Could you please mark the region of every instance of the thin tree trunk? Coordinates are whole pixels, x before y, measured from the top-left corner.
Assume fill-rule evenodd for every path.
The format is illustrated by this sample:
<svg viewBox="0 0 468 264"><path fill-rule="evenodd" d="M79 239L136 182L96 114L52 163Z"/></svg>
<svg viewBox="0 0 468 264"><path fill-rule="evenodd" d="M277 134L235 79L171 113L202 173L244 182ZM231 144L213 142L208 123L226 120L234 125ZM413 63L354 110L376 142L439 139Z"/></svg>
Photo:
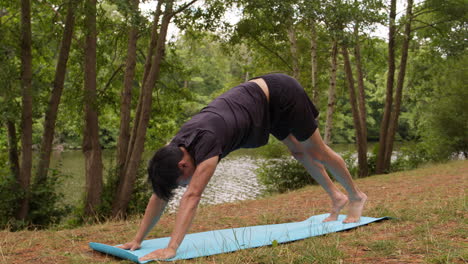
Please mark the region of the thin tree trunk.
<svg viewBox="0 0 468 264"><path fill-rule="evenodd" d="M299 79L300 75L299 63L298 54L296 34L295 29L293 23L288 29L288 36L290 43L290 48L292 60L293 72L293 76L295 79Z"/></svg>
<svg viewBox="0 0 468 264"><path fill-rule="evenodd" d="M120 124L120 132L118 141L117 162L119 173L119 182L117 189L117 193L120 193L123 186L120 182L124 182L125 172L125 165L130 139L130 124L131 102L132 97L131 92L134 80L136 61L136 57L138 33L137 19L132 19L132 25L128 33L128 37L127 54L123 88L121 93ZM129 0L132 10L132 17L134 18L137 16L139 0ZM117 217L115 210L117 203L114 202L112 212L113 217Z"/></svg>
<svg viewBox="0 0 468 264"><path fill-rule="evenodd" d="M46 181L48 169L50 164L50 160L52 149L52 143L53 141L58 110L63 89L66 72L67 63L72 40L75 18L74 16L76 0L69 1L61 45L55 73L55 78L53 82L53 87L47 110L45 117L43 134L40 152L40 156L37 169L35 181L36 184L40 184Z"/></svg>
<svg viewBox="0 0 468 264"><path fill-rule="evenodd" d="M366 123L367 117L367 113L365 105L365 93L364 78L364 74L362 68L362 62L360 48L359 35L358 30L358 26L356 23L355 30L355 41L354 52L356 63L357 78L358 90L358 102L359 114L361 122L362 135L365 140L363 143L367 145L367 127Z"/></svg>
<svg viewBox="0 0 468 264"><path fill-rule="evenodd" d="M367 118L365 99L364 74L363 74L359 39L358 24L356 24L354 29L355 33L355 40L354 51L356 63L357 76L358 92L358 107L361 129L361 136L360 145L363 152L361 157L366 159L365 165L363 162L362 165L363 167L359 169L359 177L365 177L369 175L367 160L367 126L366 122Z"/></svg>
<svg viewBox="0 0 468 264"><path fill-rule="evenodd" d="M154 55L158 39L159 34L158 30L159 26L159 20L161 13L161 7L164 0L159 0L156 9L154 16L152 28L150 45L149 45L145 62L143 78L141 84L144 85L151 69L153 55ZM135 115L133 127L128 148L124 170L125 171L131 157L135 142L139 123L139 118L138 118L141 114L141 104L143 101L143 92L140 92ZM115 202L120 204L120 201Z"/></svg>
<svg viewBox="0 0 468 264"><path fill-rule="evenodd" d="M25 220L29 211L29 189L31 177L32 163L32 106L33 102L32 93L32 55L31 46L32 42L31 31L31 6L29 0L21 0L21 79L22 101L22 115L21 119L22 143L21 166L18 181L20 187L24 194L23 198L19 200L19 205L16 217L19 220Z"/></svg>
<svg viewBox="0 0 468 264"><path fill-rule="evenodd" d="M353 117L354 124L356 133L356 142L358 153L358 159L359 177L367 176L368 172L367 159L367 148L365 140L363 137L362 130L361 120L357 102L352 69L348 52L346 47L342 45L342 52L344 63L344 68L348 85L348 89L350 94L350 101Z"/></svg>
<svg viewBox="0 0 468 264"><path fill-rule="evenodd" d="M160 31L158 35L158 39L155 53L152 57L151 69L145 82L142 88L141 114L135 118L140 118L135 136L135 141L131 155L126 167L126 174L123 182L122 183L122 191L118 193L116 199L120 202L116 206L115 212L119 216L124 215L131 197L138 167L144 150L144 143L151 110L153 88L159 77L160 71L160 66L164 53L166 34L167 36L167 30L172 14L173 0L169 0L165 2L166 5Z"/></svg>
<svg viewBox="0 0 468 264"><path fill-rule="evenodd" d="M391 0L390 12L389 21L389 31L388 54L388 66L387 81L385 103L383 116L380 127L379 148L377 159L376 169L376 173L381 173L386 172L388 168L384 167L385 163L386 143L389 124L393 101L393 92L395 69L395 34L396 28L395 24L396 10L396 0Z"/></svg>
<svg viewBox="0 0 468 264"><path fill-rule="evenodd" d="M8 150L9 154L10 170L15 179L19 178L20 169L19 164L18 143L16 128L15 123L11 120L7 120L6 122L8 137Z"/></svg>
<svg viewBox="0 0 468 264"><path fill-rule="evenodd" d="M388 169L390 168L391 159L391 155L393 151L393 144L398 123L399 116L401 108L402 94L404 83L409 48L409 44L411 40L411 28L412 12L413 0L407 0L407 10L406 15L407 21L405 25L404 39L402 46L402 51L396 88L395 95L395 100L393 109L390 121L389 130L387 136L386 144L385 163L384 167Z"/></svg>
<svg viewBox="0 0 468 264"><path fill-rule="evenodd" d="M338 51L337 42L338 41L334 40L332 46L330 70L330 79L328 97L327 111L326 120L324 140L327 145L332 144L331 138L331 134L333 123L333 115L336 102L336 86L337 64L337 59Z"/></svg>
<svg viewBox="0 0 468 264"><path fill-rule="evenodd" d="M316 24L312 19L310 28L311 30L311 75L312 101L316 104L317 104L319 100L318 95L319 95L318 91L317 82L317 70L318 72L317 65L317 41Z"/></svg>
<svg viewBox="0 0 468 264"><path fill-rule="evenodd" d="M99 132L97 102L96 81L96 43L97 39L96 22L96 0L85 0L85 23L86 39L84 55L85 56L84 67L85 122L83 142L83 152L85 156L86 189L85 208L85 215L90 216L95 215L97 206L100 206L103 180L102 177L102 170L103 166L102 161L101 147L99 141Z"/></svg>

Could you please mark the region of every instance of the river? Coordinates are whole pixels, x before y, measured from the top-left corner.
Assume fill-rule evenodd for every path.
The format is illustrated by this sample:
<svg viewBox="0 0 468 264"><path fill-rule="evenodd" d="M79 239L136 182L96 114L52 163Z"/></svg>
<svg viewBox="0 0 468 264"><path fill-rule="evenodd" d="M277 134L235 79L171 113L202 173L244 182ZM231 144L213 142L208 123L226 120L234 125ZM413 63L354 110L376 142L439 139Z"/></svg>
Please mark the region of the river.
<svg viewBox="0 0 468 264"><path fill-rule="evenodd" d="M240 150L234 152L220 162L210 182L206 188L202 197L201 204L216 204L241 200L254 199L260 196L265 188L258 182L254 171L258 166L259 161L265 159L256 150ZM65 195L64 203L75 205L82 197L82 193L84 189L85 181L84 158L81 150L69 150L61 152L54 152L52 159L52 165L64 179L62 190ZM106 175L113 158L114 150L106 150L103 152L104 162L104 175ZM341 144L332 147L339 153L354 151L354 144ZM175 193L175 198L169 204L169 210L173 210L177 207L178 201L185 189L183 188L178 188ZM145 154L143 158L148 159L151 154Z"/></svg>

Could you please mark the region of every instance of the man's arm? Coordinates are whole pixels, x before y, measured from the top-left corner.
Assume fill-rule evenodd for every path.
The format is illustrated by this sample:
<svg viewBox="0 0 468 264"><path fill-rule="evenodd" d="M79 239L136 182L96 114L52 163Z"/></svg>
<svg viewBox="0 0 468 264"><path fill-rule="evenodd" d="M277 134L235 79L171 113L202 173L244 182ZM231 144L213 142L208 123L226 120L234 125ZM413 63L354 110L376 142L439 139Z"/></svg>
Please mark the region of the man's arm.
<svg viewBox="0 0 468 264"><path fill-rule="evenodd" d="M146 210L138 231L135 237L132 241L117 247L125 249L135 250L141 248L141 243L150 231L156 224L159 220L167 204L167 202L163 200L158 197L153 193L149 200Z"/></svg>
<svg viewBox="0 0 468 264"><path fill-rule="evenodd" d="M186 191L181 199L180 204L176 218L175 226L169 243L166 249L159 249L148 254L141 258L140 259L141 261L155 259L165 259L174 257L178 248L182 242L191 224L196 212L197 207L203 192L210 179L214 173L219 159L219 157L215 156L199 164L196 169L193 175L190 183Z"/></svg>

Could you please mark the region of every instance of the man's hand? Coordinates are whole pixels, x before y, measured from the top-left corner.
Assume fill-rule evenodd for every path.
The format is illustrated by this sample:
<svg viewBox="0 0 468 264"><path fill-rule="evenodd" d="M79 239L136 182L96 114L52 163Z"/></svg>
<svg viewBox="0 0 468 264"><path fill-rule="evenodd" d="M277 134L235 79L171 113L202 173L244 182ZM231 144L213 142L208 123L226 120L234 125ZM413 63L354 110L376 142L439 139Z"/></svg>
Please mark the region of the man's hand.
<svg viewBox="0 0 468 264"><path fill-rule="evenodd" d="M152 252L140 258L139 260L142 261L157 259L169 259L175 257L177 251L171 248L162 248L164 249L159 249Z"/></svg>
<svg viewBox="0 0 468 264"><path fill-rule="evenodd" d="M116 247L127 250L129 250L133 251L138 249L141 248L141 243L138 242L134 240L133 241L126 243L122 245Z"/></svg>

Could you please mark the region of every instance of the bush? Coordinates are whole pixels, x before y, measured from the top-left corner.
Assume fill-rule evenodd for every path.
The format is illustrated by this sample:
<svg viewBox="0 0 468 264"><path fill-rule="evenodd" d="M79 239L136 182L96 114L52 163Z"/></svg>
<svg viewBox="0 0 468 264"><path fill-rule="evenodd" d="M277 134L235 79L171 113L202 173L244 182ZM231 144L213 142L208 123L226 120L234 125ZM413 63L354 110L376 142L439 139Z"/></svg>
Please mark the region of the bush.
<svg viewBox="0 0 468 264"><path fill-rule="evenodd" d="M145 211L148 200L151 195L151 191L147 180L146 163L142 161L138 169L135 183L134 188L130 202L127 211L127 215L141 214ZM100 208L98 210L98 217L100 220L104 220L110 217L112 213L112 205L115 199L115 195L118 185L118 169L116 163L111 158L109 167L106 171L106 179L104 183L103 192L101 197L102 201Z"/></svg>
<svg viewBox="0 0 468 264"><path fill-rule="evenodd" d="M261 156L267 158L275 158L273 159L285 157L283 156L288 155L289 155L289 151L286 146L282 142L271 136L267 145L261 147L257 149L257 151L260 155Z"/></svg>
<svg viewBox="0 0 468 264"><path fill-rule="evenodd" d="M310 184L314 184L315 182L302 165L292 158L285 158L281 159L272 159L261 162L258 169L256 171L257 177L262 184L266 186L268 192L278 192L282 193L291 190L298 189Z"/></svg>
<svg viewBox="0 0 468 264"><path fill-rule="evenodd" d="M7 169L0 171L0 201L2 201L0 204L0 229L4 229L9 228L15 226L15 220L14 216L17 209L17 202L20 197L22 197L22 193L17 191L19 188L16 181L12 175L8 173L5 173Z"/></svg>
<svg viewBox="0 0 468 264"><path fill-rule="evenodd" d="M18 230L26 228L36 228L43 229L54 225L60 223L61 219L67 215L72 208L62 203L64 194L57 192L57 187L61 184L63 177L60 177L55 171L51 171L45 183L38 185L33 185L29 193L30 198L29 213L25 221L19 221L15 219L15 214L18 208L18 200L24 197L27 193L18 191L20 189L15 178L8 172L2 170L0 177L0 199L3 203L0 203L0 229L5 229Z"/></svg>
<svg viewBox="0 0 468 264"><path fill-rule="evenodd" d="M34 185L31 191L31 193L29 220L31 227L38 228L47 228L53 225L59 224L63 218L71 213L71 206L67 205L63 203L64 198L64 194L57 191L58 187L63 184L63 179L69 176L63 175L59 175L58 170L50 168L46 182L38 185Z"/></svg>

